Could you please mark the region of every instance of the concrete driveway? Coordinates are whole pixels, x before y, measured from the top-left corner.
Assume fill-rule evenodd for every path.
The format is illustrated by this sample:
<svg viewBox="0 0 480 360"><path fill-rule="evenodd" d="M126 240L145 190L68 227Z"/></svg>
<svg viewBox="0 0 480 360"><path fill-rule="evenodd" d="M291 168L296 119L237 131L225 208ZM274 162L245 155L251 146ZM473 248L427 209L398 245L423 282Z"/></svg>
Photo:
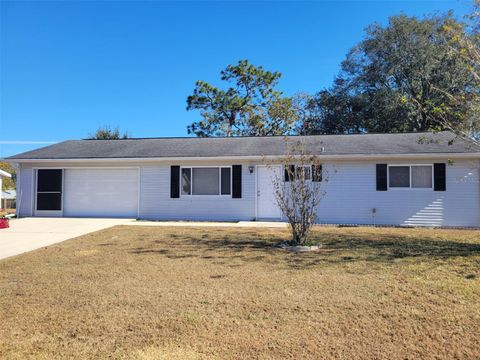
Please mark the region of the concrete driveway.
<svg viewBox="0 0 480 360"><path fill-rule="evenodd" d="M118 225L125 224L132 221L132 219L109 219L87 218L23 218L10 220L10 228L6 229L0 229L0 259L6 258L60 242L92 232Z"/></svg>

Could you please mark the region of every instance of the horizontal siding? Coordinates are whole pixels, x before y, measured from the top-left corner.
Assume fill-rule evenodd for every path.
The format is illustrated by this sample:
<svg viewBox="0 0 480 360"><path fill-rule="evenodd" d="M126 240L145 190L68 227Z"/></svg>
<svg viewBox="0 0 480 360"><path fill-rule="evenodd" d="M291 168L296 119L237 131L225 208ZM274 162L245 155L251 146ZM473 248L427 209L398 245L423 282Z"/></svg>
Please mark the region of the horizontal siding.
<svg viewBox="0 0 480 360"><path fill-rule="evenodd" d="M319 206L318 217L318 222L323 223L348 224L368 224L430 226L480 226L480 206L479 161L457 161L452 165L447 165L447 192L437 192L430 189L390 189L386 191L376 191L376 170L374 162L347 162L324 165L328 172L329 180L326 186L326 195ZM428 164L434 161L415 161L407 164ZM371 211L376 208L375 219ZM388 164L406 163L396 161Z"/></svg>
<svg viewBox="0 0 480 360"><path fill-rule="evenodd" d="M17 201L16 203L18 208L17 213L18 211L19 216L32 216L33 202L33 191L32 193L33 185L33 176L32 165L22 164L20 167L20 172L17 178Z"/></svg>
<svg viewBox="0 0 480 360"><path fill-rule="evenodd" d="M326 195L319 207L318 222L336 224L373 224L372 208L377 209L375 223L387 225L468 226L480 226L480 201L479 160L457 160L446 168L447 192L436 192L432 190L399 189L380 192L376 190L376 170L374 161L350 161L324 162L324 169L328 172L329 180L325 185ZM138 166L140 170L140 218L166 220L251 220L255 218L256 194L255 181L256 173L250 174L247 167L254 163L242 163L242 199L222 198L170 198L170 164L160 162L146 161L136 164L124 163L123 166ZM31 216L33 196L32 189L32 168L35 164L22 164L19 179L19 208L21 216ZM49 164L55 167L117 167L123 164L99 163L93 164L85 163ZM430 164L436 161L426 159L421 161L381 161L390 164ZM237 164L234 160L230 163L220 162L194 162L195 165L219 166ZM193 165L186 162L178 162L174 165ZM38 167L49 167L44 162Z"/></svg>
<svg viewBox="0 0 480 360"><path fill-rule="evenodd" d="M165 165L153 166L141 166L140 207L140 218L147 219L174 220L217 220L221 221L236 220L253 220L255 217L255 175L249 173L247 164L242 164L242 198L238 199L234 199L230 197L190 197L170 198L170 166ZM219 164L202 164L205 165L218 166L234 164ZM187 166L192 164L182 164Z"/></svg>

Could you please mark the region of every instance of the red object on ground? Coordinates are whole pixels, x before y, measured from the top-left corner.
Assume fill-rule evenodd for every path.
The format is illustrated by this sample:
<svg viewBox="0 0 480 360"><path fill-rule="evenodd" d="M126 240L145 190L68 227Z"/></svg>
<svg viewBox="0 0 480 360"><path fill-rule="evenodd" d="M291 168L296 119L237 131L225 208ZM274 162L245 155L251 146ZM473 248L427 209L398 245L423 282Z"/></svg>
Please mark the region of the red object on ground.
<svg viewBox="0 0 480 360"><path fill-rule="evenodd" d="M0 219L0 229L5 228L9 228L9 220L5 218L1 218L3 219Z"/></svg>

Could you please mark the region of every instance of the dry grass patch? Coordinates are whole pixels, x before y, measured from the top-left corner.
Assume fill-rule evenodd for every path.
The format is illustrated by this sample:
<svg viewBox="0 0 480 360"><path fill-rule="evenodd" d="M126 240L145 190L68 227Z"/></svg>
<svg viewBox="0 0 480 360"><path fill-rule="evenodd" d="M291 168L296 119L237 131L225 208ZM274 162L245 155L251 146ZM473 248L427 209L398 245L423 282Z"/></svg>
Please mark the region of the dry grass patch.
<svg viewBox="0 0 480 360"><path fill-rule="evenodd" d="M289 238L285 230L230 228L165 228L124 226L108 229L0 262L0 358L102 358L135 359L320 358L410 359L415 358L475 359L480 357L480 231L453 230L344 228L316 228L313 234L324 246L320 252L301 254L288 253L274 248L276 242Z"/></svg>

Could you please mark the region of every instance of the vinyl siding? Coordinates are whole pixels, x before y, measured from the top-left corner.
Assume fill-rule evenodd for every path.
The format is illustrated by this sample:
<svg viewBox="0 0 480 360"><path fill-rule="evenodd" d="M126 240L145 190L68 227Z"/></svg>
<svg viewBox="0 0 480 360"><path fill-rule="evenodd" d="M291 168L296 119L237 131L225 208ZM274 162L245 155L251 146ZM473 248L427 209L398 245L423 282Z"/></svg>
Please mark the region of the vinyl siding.
<svg viewBox="0 0 480 360"><path fill-rule="evenodd" d="M32 200L33 202L33 178L32 174L33 170L31 165L21 164L19 174L17 177L17 204L19 216L32 216L33 205Z"/></svg>
<svg viewBox="0 0 480 360"><path fill-rule="evenodd" d="M480 226L480 205L479 160L457 161L446 168L447 191L443 192L430 189L388 189L388 191L376 191L376 162L345 162L324 165L328 172L329 180L325 186L326 194L319 207L318 216L318 223L347 224L368 224L430 226ZM387 161L388 165L399 164L431 164L438 161ZM373 207L377 210L374 218L372 212Z"/></svg>
<svg viewBox="0 0 480 360"><path fill-rule="evenodd" d="M319 207L318 222L332 224L373 224L372 208L376 209L375 223L385 225L454 226L480 226L480 182L479 172L480 160L457 160L446 168L446 178L447 192L436 192L431 189L390 189L386 191L376 191L376 163L399 164L430 164L443 161L425 159L420 161L359 161L348 161L324 162L324 170L328 173L329 181L324 183L326 194ZM33 216L32 167L85 167L134 166L140 168L140 182L139 217L143 219L172 220L253 220L256 215L256 173L250 174L248 168L254 162L232 162L165 162L120 163L88 163L22 164L20 168L18 202L20 216ZM234 199L227 197L181 197L177 199L170 198L170 165L193 166L224 166L242 164L242 199Z"/></svg>
<svg viewBox="0 0 480 360"><path fill-rule="evenodd" d="M326 185L327 194L319 207L318 223L335 224L370 224L426 226L480 226L480 205L479 160L457 161L452 165L447 166L447 192L436 192L431 189L390 189L384 193L376 191L376 161L324 163L325 169L330 179ZM149 219L220 220L251 220L255 218L256 195L255 174L249 174L248 165L244 163L242 167L242 199L200 197L171 199L169 190L170 172L170 164L160 165L141 166L140 203L140 218ZM384 161L389 164L432 164L436 161L426 159L419 161ZM197 162L193 163L175 163L182 166L198 165L203 166L219 166L232 164L222 162L209 163ZM374 220L372 216L373 207L377 212Z"/></svg>
<svg viewBox="0 0 480 360"><path fill-rule="evenodd" d="M250 174L248 168L248 164L242 164L242 198L236 199L230 197L202 196L180 196L180 198L170 198L170 165L146 166L141 166L140 201L140 218L147 219L180 220L216 220L220 221L237 220L253 220L255 217L255 174ZM232 163L177 163L174 165L189 166L193 165L210 166L224 166L238 164L233 161Z"/></svg>

